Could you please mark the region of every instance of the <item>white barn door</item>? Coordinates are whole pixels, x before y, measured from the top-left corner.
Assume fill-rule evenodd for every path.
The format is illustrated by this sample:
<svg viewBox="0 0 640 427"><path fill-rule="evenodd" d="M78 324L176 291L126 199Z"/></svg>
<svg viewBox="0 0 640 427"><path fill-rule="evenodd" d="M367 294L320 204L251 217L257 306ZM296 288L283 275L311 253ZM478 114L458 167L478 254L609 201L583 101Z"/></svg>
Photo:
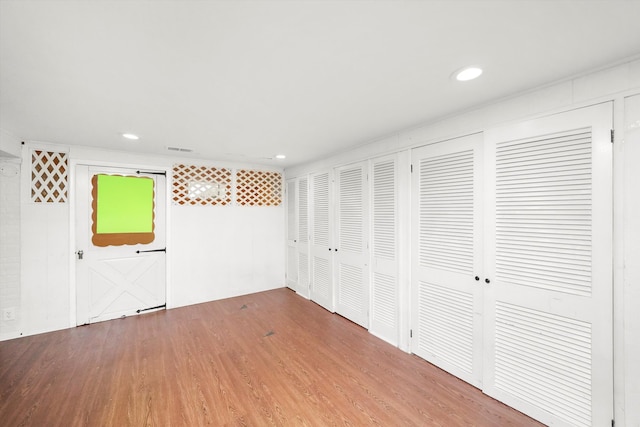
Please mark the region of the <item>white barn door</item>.
<svg viewBox="0 0 640 427"><path fill-rule="evenodd" d="M482 376L482 326L483 294L480 279L482 264L482 202L483 198L482 151L482 135L477 134L415 149L412 154L412 205L412 335L412 351L432 363L476 386L481 386Z"/></svg>
<svg viewBox="0 0 640 427"><path fill-rule="evenodd" d="M330 171L313 174L310 178L311 198L312 202L311 211L311 225L312 229L310 246L311 268L310 299L334 313L333 292L333 271L332 266L333 258L332 235L330 227L332 223L331 207L332 193L331 189L332 179Z"/></svg>
<svg viewBox="0 0 640 427"><path fill-rule="evenodd" d="M296 179L291 179L286 181L287 219L287 263L286 286L293 290L297 290L298 278L298 250L297 246L298 234L297 198L296 183Z"/></svg>
<svg viewBox="0 0 640 427"><path fill-rule="evenodd" d="M76 281L77 285L76 304L77 325L81 325L133 315L164 308L166 300L166 179L163 172L145 172L134 169L76 165ZM139 231L145 227L148 219L148 230ZM137 216L143 212L143 221Z"/></svg>
<svg viewBox="0 0 640 427"><path fill-rule="evenodd" d="M399 339L399 270L398 247L398 168L397 155L392 155L372 160L370 176L371 236L371 283L370 320L369 329L371 333L394 345L398 345Z"/></svg>
<svg viewBox="0 0 640 427"><path fill-rule="evenodd" d="M596 426L610 425L613 414L612 296L612 147L610 140L612 121L612 104L602 104L535 120L489 130L486 135L487 192L485 290L485 364L483 388L486 393L549 425Z"/></svg>
<svg viewBox="0 0 640 427"><path fill-rule="evenodd" d="M361 163L335 169L337 196L337 211L336 226L337 240L334 250L336 272L336 312L367 329L369 320L368 311L368 282L367 243L367 205L366 196L367 174L365 163Z"/></svg>

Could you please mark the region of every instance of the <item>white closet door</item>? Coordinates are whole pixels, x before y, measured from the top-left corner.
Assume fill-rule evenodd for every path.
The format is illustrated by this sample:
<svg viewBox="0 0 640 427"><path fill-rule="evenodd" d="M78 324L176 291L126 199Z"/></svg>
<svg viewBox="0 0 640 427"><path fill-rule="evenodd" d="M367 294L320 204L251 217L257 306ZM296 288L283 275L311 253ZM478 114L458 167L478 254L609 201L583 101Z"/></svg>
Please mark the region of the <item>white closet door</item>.
<svg viewBox="0 0 640 427"><path fill-rule="evenodd" d="M332 221L330 205L331 197L331 185L332 181L330 172L323 172L311 175L311 192L312 202L311 213L312 217L311 249L310 253L311 263L311 276L310 299L332 312L334 311L332 269L332 242L330 225Z"/></svg>
<svg viewBox="0 0 640 427"><path fill-rule="evenodd" d="M308 177L297 178L297 230L298 234L297 249L298 275L297 285L296 289L297 293L307 298L310 298L310 282L309 229L309 219L308 208L309 196Z"/></svg>
<svg viewBox="0 0 640 427"><path fill-rule="evenodd" d="M337 243L334 249L335 253L336 281L336 312L356 323L366 328L368 327L368 284L367 245L366 194L367 175L365 164L361 163L335 169L335 174L337 182L337 219L336 223Z"/></svg>
<svg viewBox="0 0 640 427"><path fill-rule="evenodd" d="M485 372L483 389L488 394L549 425L596 426L610 425L613 414L612 303L612 146L610 139L612 107L609 103L490 130L486 134L487 186L486 247L485 320Z"/></svg>
<svg viewBox="0 0 640 427"><path fill-rule="evenodd" d="M413 302L412 347L413 352L447 371L476 386L480 386L482 379L482 286L479 281L482 265L481 253L482 249L482 136L478 134L434 144L413 150L412 157L412 186L413 192L412 205L412 298Z"/></svg>
<svg viewBox="0 0 640 427"><path fill-rule="evenodd" d="M393 155L372 160L370 176L371 190L371 257L372 261L371 270L370 332L375 335L394 345L398 345L399 337L399 325L398 238L398 167L397 156Z"/></svg>
<svg viewBox="0 0 640 427"><path fill-rule="evenodd" d="M298 238L297 233L297 202L296 179L287 180L286 186L287 206L287 269L286 286L296 291L298 278L298 253L297 242Z"/></svg>

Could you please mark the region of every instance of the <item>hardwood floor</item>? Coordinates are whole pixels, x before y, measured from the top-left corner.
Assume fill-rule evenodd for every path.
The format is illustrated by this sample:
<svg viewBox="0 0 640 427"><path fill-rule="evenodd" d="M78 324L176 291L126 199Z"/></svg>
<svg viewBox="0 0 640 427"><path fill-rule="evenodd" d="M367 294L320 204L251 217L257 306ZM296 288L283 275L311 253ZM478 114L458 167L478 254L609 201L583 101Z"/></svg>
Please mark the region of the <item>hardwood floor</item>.
<svg viewBox="0 0 640 427"><path fill-rule="evenodd" d="M267 425L316 426L336 425L351 426L375 425L386 426L539 426L537 422L483 394L478 390L415 356L407 354L369 334L366 330L298 296L287 288L260 293L13 340L0 342L0 424L4 426L263 426Z"/></svg>

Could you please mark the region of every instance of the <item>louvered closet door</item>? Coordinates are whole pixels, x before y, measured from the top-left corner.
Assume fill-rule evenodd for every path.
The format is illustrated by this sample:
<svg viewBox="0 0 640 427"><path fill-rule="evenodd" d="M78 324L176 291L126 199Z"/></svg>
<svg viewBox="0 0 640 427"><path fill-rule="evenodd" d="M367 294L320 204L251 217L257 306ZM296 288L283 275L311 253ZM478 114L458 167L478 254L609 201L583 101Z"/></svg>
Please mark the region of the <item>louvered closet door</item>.
<svg viewBox="0 0 640 427"><path fill-rule="evenodd" d="M412 351L432 363L474 385L480 386L482 377L482 311L483 307L482 286L475 278L481 272L482 230L482 136L478 134L430 145L414 150L412 154L412 204L412 299L413 303L412 332Z"/></svg>
<svg viewBox="0 0 640 427"><path fill-rule="evenodd" d="M287 272L286 285L291 289L296 290L298 277L298 253L297 242L298 238L297 233L297 202L296 179L286 181L287 209Z"/></svg>
<svg viewBox="0 0 640 427"><path fill-rule="evenodd" d="M612 304L612 146L610 139L612 107L609 103L491 130L486 133L487 179L486 277L491 282L484 285L487 299L486 319L484 392L549 425L596 426L610 425L613 414Z"/></svg>
<svg viewBox="0 0 640 427"><path fill-rule="evenodd" d="M333 249L330 228L332 222L330 205L331 197L331 172L323 172L311 175L310 182L312 202L311 209L312 220L311 245L310 255L311 259L311 277L310 296L311 300L321 305L330 311L334 312L333 295L332 264L333 260L332 251Z"/></svg>
<svg viewBox="0 0 640 427"><path fill-rule="evenodd" d="M368 284L367 247L366 192L367 177L365 163L335 169L335 174L337 182L337 216L336 220L337 240L334 250L336 274L336 312L362 326L368 329Z"/></svg>
<svg viewBox="0 0 640 427"><path fill-rule="evenodd" d="M373 334L394 345L398 345L399 337L399 321L398 310L399 306L398 257L397 237L398 233L398 189L397 156L393 155L372 160L370 175L371 197L371 257L372 261L371 270L371 307L369 331Z"/></svg>
<svg viewBox="0 0 640 427"><path fill-rule="evenodd" d="M297 249L298 277L296 289L297 293L307 298L310 298L310 277L309 220L308 208L309 198L309 189L307 176L296 179L297 187L297 228L298 234Z"/></svg>

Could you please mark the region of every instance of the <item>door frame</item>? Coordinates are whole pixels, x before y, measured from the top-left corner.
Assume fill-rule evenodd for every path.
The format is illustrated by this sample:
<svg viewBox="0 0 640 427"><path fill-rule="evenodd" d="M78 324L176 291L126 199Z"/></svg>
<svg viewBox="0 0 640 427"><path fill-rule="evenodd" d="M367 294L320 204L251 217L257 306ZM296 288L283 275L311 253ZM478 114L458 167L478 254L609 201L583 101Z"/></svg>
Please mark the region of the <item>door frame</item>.
<svg viewBox="0 0 640 427"><path fill-rule="evenodd" d="M166 176L165 191L165 242L167 248L171 247L171 211L170 207L172 179L172 166L160 166L156 164L135 163L126 163L102 161L82 159L69 159L69 166L68 174L69 192L69 251L69 322L72 328L76 326L77 318L77 309L76 311L77 297L76 262L76 207L77 203L76 184L76 166L101 167L125 168L132 169L143 169L161 172L165 172ZM166 308L173 308L171 288L171 251L167 249L165 266Z"/></svg>

